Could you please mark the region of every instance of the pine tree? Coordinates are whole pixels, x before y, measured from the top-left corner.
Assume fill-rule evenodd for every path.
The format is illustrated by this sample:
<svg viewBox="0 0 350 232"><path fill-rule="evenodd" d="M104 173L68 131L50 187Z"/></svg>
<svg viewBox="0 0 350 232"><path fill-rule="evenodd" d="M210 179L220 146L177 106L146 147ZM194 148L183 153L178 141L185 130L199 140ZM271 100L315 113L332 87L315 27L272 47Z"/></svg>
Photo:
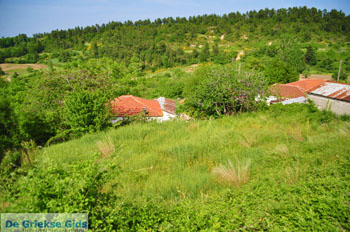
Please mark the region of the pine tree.
<svg viewBox="0 0 350 232"><path fill-rule="evenodd" d="M305 61L307 64L314 65L317 63L315 54L314 50L311 45L307 48L307 49L306 53L304 59L305 57Z"/></svg>

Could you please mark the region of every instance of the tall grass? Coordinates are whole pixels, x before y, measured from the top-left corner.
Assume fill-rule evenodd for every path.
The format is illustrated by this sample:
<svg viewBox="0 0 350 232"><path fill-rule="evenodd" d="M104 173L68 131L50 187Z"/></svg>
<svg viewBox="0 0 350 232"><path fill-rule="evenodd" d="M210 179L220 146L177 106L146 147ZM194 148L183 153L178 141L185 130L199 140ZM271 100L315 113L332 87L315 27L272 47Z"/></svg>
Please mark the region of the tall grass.
<svg viewBox="0 0 350 232"><path fill-rule="evenodd" d="M250 171L250 160L246 161L243 165L237 158L236 165L233 165L231 161L229 159L227 166L221 165L213 168L212 172L216 175L219 182L224 182L234 186L237 187L241 186L241 185L246 183L249 181Z"/></svg>
<svg viewBox="0 0 350 232"><path fill-rule="evenodd" d="M308 120L308 114L301 110L292 114L269 112L245 114L238 116L206 121L176 121L161 123L154 122L124 126L120 128L85 136L79 139L56 145L43 149L37 157L38 162L43 161L48 158L58 163L70 163L89 158L92 154L98 152L106 156L112 153L119 154L115 160L122 169L119 179L120 185L114 190L123 197L135 200L147 198L169 200L169 199L194 198L232 186L239 186L245 183L259 182L267 179L276 183L296 184L308 177L300 164L309 163L311 168L316 159L325 159L334 160L337 154L345 154L346 145L334 146L337 142L345 143L348 138L350 126L345 122L336 121L323 125L314 120ZM230 183L226 185L219 185L217 181ZM239 161L234 163L226 161L237 160ZM249 159L252 164L244 161Z"/></svg>

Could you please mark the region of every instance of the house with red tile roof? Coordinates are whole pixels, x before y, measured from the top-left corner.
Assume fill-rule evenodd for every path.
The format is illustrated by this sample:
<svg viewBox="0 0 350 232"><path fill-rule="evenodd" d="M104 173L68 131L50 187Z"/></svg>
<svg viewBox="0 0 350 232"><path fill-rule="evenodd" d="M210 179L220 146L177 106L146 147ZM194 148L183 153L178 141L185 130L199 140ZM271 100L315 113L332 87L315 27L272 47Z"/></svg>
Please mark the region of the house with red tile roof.
<svg viewBox="0 0 350 232"><path fill-rule="evenodd" d="M115 118L111 123L115 123L128 117L140 115L144 115L146 117L150 120L164 121L169 120L174 117L176 117L175 113L176 109L175 102L168 99L162 98L163 101L162 104L157 100L159 99L154 100L150 100L130 95L123 95L114 99L110 103L111 111ZM174 109L173 111L174 115L172 115L172 111L169 109Z"/></svg>
<svg viewBox="0 0 350 232"><path fill-rule="evenodd" d="M313 100L317 106L321 109L328 109L332 111L337 114L350 114L350 85L342 83L335 82L322 79L305 79L294 82L286 84L277 84L270 87L270 91L273 96L274 97L270 97L271 103L278 102L282 102L282 104L288 104L296 102L300 103L305 102L307 98Z"/></svg>

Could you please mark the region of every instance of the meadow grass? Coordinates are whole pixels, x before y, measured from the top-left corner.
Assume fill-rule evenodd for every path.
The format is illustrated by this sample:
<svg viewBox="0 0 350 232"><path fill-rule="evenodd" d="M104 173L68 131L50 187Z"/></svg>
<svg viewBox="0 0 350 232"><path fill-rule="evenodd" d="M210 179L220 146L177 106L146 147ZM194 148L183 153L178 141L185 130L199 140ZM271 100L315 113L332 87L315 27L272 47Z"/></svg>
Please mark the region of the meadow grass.
<svg viewBox="0 0 350 232"><path fill-rule="evenodd" d="M36 160L39 164L43 160L48 159L58 163L69 163L87 159L94 153L101 153L106 156L113 152L117 157L116 161L123 171L120 177L120 187L114 190L121 193L123 197L136 200L155 197L165 200L174 200L185 196L195 198L209 192L228 187L217 181L218 166L224 172L224 165L230 160L236 162L250 160L249 175L243 183L266 178L279 182L294 184L303 179L316 160L324 164L329 160L337 160L336 155L341 156L348 155L349 149L345 146L349 133L349 124L338 120L327 124L311 121L303 113L291 115L279 115L268 113L253 113L213 120L187 122L178 120L162 123L153 122L141 124L132 124L123 127L85 136L79 139L56 145L43 149ZM237 173L235 166L228 164L226 171L231 169L231 173Z"/></svg>
<svg viewBox="0 0 350 232"><path fill-rule="evenodd" d="M310 111L307 105L276 106L266 111L239 115L212 120L203 120L137 123L89 135L73 140L41 149L33 158L33 167L29 169L27 175L19 176L15 183L8 179L9 185L14 187L1 195L2 208L8 212L27 212L28 209L67 212L78 210L87 210L83 203L91 204L90 213L106 220L109 226L122 231L263 231L345 231L349 230L350 152L349 141L350 123L330 116L325 112ZM91 198L78 198L92 192ZM66 202L67 195L76 200ZM97 219L92 217L93 224Z"/></svg>

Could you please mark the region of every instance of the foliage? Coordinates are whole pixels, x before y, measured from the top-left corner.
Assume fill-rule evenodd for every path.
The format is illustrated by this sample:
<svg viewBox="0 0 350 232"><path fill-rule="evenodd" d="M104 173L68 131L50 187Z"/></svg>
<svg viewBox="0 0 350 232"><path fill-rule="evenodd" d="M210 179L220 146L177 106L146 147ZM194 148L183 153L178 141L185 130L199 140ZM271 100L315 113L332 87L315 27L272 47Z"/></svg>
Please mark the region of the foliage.
<svg viewBox="0 0 350 232"><path fill-rule="evenodd" d="M91 160L81 162L77 164L58 166L50 160L46 165L46 169L35 165L32 169L27 170L22 168L24 173L17 173L18 181L11 184L11 191L19 191L20 194L14 195L10 199L17 202L13 207L19 212L33 212L42 213L44 212L51 213L55 212L84 213L89 213L89 228L95 230L100 230L108 231L112 225L105 225L103 221L111 222L113 215L113 208L108 207L109 202L114 201L117 197L106 188L112 188L116 186L115 178L118 176L118 167L109 160L103 159L99 159L97 155L93 153ZM111 181L110 186L106 186L106 181Z"/></svg>
<svg viewBox="0 0 350 232"><path fill-rule="evenodd" d="M349 181L349 153L348 138L350 131L350 123L338 120L335 116L326 122L320 123L323 114L312 105L302 104L281 105L277 104L262 112L246 113L233 117L225 117L215 120L174 121L160 124L155 122L144 124L134 124L100 133L90 134L78 139L44 148L39 153L32 169L22 167L6 177L0 186L0 197L4 212L88 212L91 229L95 231L190 231L207 230L219 231L254 230L279 231L286 230L305 231L309 230L324 231L349 230L349 221L348 193L350 188ZM213 169L230 160L251 160L249 168L249 181L238 187L217 183ZM101 140L105 144L113 144L115 149L107 157L99 156ZM242 138L259 138L248 146L242 143Z"/></svg>
<svg viewBox="0 0 350 232"><path fill-rule="evenodd" d="M294 68L294 67L289 64L282 61L276 60L275 59L270 62L267 65L265 69L265 75L267 79L269 84L280 83L288 83L296 81L299 79L298 74Z"/></svg>
<svg viewBox="0 0 350 232"><path fill-rule="evenodd" d="M7 86L6 82L1 79L0 80L0 163L4 156L6 151L15 147L18 146L19 141L17 119L10 102L8 98L6 97L7 93Z"/></svg>
<svg viewBox="0 0 350 232"><path fill-rule="evenodd" d="M314 65L318 62L317 61L316 57L315 52L312 46L311 45L307 47L307 50L305 54L305 61L307 64Z"/></svg>
<svg viewBox="0 0 350 232"><path fill-rule="evenodd" d="M342 81L347 81L348 77L348 75L343 71L340 72L339 80ZM338 72L334 72L332 75L332 78L335 80L339 79L338 78Z"/></svg>
<svg viewBox="0 0 350 232"><path fill-rule="evenodd" d="M264 78L261 74L253 72L243 72L239 74L231 68L222 66L218 66L216 67L205 67L197 71L196 75L186 87L186 95L185 108L190 114L196 117L218 117L222 115L230 115L235 113L256 110L261 102L255 100L259 96L263 97L263 94L266 90L266 82Z"/></svg>
<svg viewBox="0 0 350 232"><path fill-rule="evenodd" d="M110 116L106 103L108 99L101 90L96 90L92 92L78 89L66 96L65 101L65 107L63 117L66 123L69 127L71 131L74 135L81 135L87 132L93 132L102 130L110 124L109 120Z"/></svg>
<svg viewBox="0 0 350 232"><path fill-rule="evenodd" d="M349 32L349 16L338 10L327 11L304 7L294 7L286 9L267 9L256 11L250 11L246 13L232 12L221 16L217 15L205 15L186 18L182 17L139 21L111 22L106 24L72 28L67 30L55 30L49 33L36 34L32 37L22 34L15 37L0 38L0 62L10 61L15 62L47 62L45 56L39 54L46 53L49 59L56 59L61 62L68 62L83 58L110 58L119 63L125 63L128 67L133 58L137 58L139 67L143 70L155 70L159 68L167 68L187 64L203 62L210 60L220 64L230 63L233 58L225 48L238 45L264 42L288 35L298 39L302 44L322 40L326 41L331 38L337 41L346 39ZM296 70L301 73L303 67L299 62L299 53L298 55ZM200 52L196 51L202 45ZM296 55L299 50L295 50Z"/></svg>

